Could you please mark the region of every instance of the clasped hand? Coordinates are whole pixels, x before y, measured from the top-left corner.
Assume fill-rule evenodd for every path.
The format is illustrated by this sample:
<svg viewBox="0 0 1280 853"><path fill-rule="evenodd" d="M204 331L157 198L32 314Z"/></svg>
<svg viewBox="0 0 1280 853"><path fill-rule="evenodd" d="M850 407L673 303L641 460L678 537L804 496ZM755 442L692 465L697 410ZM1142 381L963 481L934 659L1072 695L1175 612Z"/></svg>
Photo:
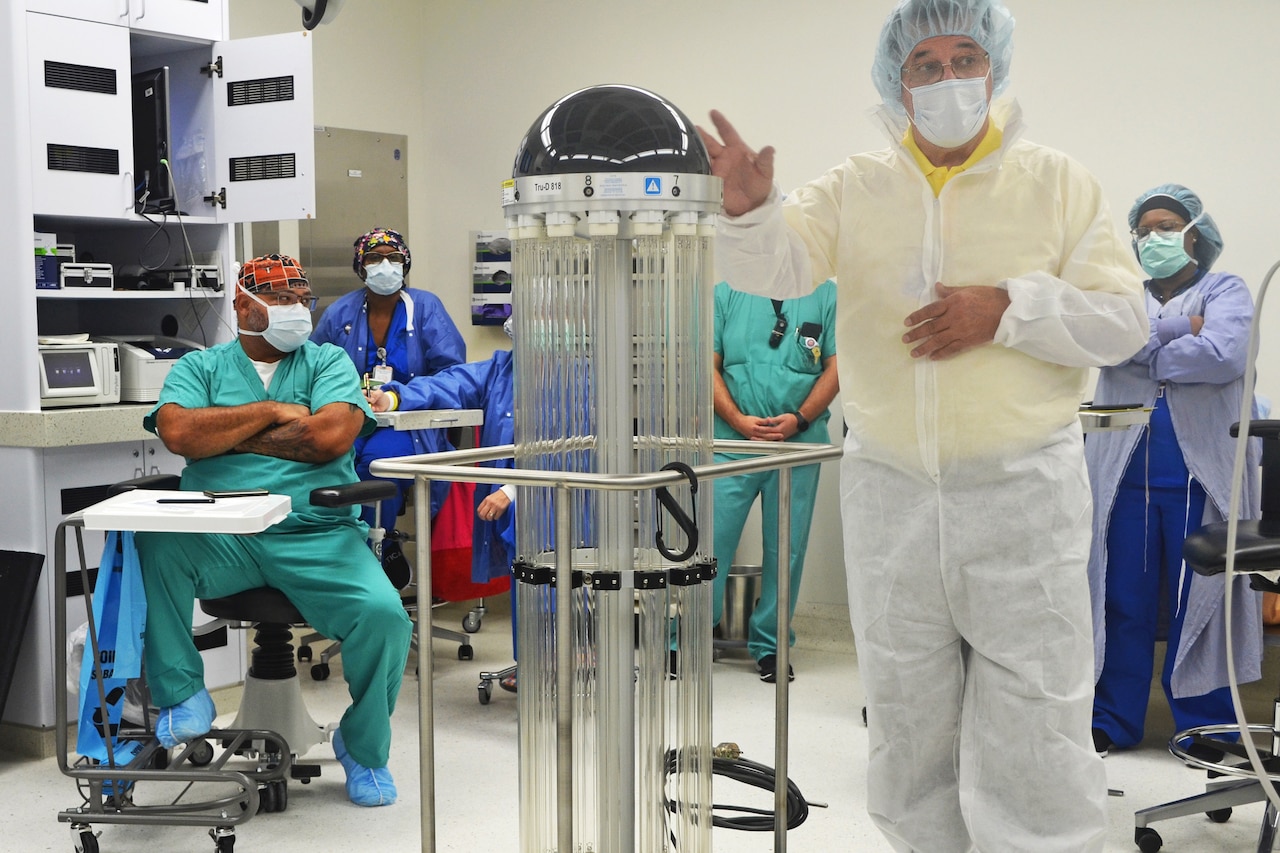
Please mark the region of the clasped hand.
<svg viewBox="0 0 1280 853"><path fill-rule="evenodd" d="M912 328L901 337L905 344L919 343L909 353L914 358L928 357L932 360L946 359L993 340L1001 319L1011 300L1005 290L991 286L949 287L939 282L934 286L940 298L910 314L905 320L905 325Z"/></svg>

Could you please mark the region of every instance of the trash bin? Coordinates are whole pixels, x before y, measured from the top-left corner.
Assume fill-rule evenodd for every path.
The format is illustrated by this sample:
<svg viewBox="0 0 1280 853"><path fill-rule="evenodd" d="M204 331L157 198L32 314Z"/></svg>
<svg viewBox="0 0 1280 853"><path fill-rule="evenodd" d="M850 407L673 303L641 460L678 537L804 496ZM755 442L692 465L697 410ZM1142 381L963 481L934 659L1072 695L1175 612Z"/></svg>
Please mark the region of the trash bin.
<svg viewBox="0 0 1280 853"><path fill-rule="evenodd" d="M735 564L730 568L725 589L725 597L720 628L722 640L744 642L748 639L749 621L761 593L762 581L762 568L758 565Z"/></svg>
<svg viewBox="0 0 1280 853"><path fill-rule="evenodd" d="M38 582L45 556L39 554L11 551L0 551L0 715L4 709L17 665L18 654L25 631L28 619L36 595Z"/></svg>

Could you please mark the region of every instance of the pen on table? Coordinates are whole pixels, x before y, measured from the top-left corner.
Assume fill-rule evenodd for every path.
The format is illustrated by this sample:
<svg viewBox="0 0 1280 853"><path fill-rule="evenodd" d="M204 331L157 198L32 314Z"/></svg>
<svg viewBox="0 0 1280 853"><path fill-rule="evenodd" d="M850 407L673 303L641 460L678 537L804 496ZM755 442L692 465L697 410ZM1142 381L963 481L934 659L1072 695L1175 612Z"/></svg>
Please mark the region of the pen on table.
<svg viewBox="0 0 1280 853"><path fill-rule="evenodd" d="M215 499L211 497L194 497L190 498L160 498L155 501L159 504L208 504L215 503Z"/></svg>

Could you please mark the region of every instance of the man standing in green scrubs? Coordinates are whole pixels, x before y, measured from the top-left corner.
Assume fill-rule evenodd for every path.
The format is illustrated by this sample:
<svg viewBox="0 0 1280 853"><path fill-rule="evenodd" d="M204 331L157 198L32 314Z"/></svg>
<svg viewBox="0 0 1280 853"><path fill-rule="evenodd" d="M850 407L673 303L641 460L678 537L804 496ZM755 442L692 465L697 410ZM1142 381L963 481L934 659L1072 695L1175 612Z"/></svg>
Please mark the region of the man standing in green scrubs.
<svg viewBox="0 0 1280 853"><path fill-rule="evenodd" d="M136 536L147 597L146 666L153 701L162 708L156 730L161 744L169 748L210 731L216 711L203 682L203 664L189 631L195 598L220 598L262 585L282 590L316 631L343 643L344 674L353 700L333 737L334 751L346 772L348 797L360 806L393 804L397 793L389 771L390 721L406 663L412 629L398 594L366 544L367 529L352 507L329 509L309 504L313 488L356 482L352 443L376 427L353 365L341 348L308 342L314 298L304 273L292 258L274 254L248 261L241 269L234 306L240 336L234 341L184 355L171 369L157 404L143 422L171 451L187 458L181 488L195 491L259 487L292 497L292 511L286 519L256 535L140 533Z"/></svg>

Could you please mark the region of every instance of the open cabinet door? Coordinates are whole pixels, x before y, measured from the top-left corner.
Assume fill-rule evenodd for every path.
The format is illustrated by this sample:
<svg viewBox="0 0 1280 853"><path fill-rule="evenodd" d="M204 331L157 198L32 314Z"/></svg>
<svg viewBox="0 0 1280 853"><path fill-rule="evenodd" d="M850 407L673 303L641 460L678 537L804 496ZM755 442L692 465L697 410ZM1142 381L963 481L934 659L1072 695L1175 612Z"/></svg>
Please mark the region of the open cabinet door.
<svg viewBox="0 0 1280 853"><path fill-rule="evenodd" d="M218 198L213 210L220 223L306 219L314 215L314 117L311 39L309 33L299 32L214 43L212 60L214 89L215 182L210 192Z"/></svg>

